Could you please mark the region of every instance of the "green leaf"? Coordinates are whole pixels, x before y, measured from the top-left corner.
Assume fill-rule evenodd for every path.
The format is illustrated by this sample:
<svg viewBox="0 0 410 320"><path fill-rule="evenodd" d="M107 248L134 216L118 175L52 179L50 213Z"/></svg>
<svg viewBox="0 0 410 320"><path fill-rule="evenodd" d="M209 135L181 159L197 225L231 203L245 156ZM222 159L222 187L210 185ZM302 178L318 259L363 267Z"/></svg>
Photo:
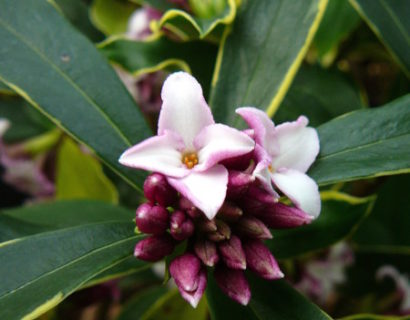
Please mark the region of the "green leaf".
<svg viewBox="0 0 410 320"><path fill-rule="evenodd" d="M323 0L289 1L281 0L262 0L258 1L244 1L240 7L232 29L227 28L221 44L212 84L213 88L210 103L217 122L236 124L239 119L235 114L235 109L241 106L253 106L263 109L267 109L269 116L273 115L279 105L291 83L314 35L324 11L327 1Z"/></svg>
<svg viewBox="0 0 410 320"><path fill-rule="evenodd" d="M14 95L15 93L7 86L1 81L0 82L0 95Z"/></svg>
<svg viewBox="0 0 410 320"><path fill-rule="evenodd" d="M215 320L233 319L240 320L265 320L278 319L295 320L304 319L327 320L332 319L315 305L310 302L294 289L284 280L267 281L256 277L252 275L249 278L251 286L252 296L251 300L248 306L244 307L234 302L221 292L212 276L208 277L207 297L210 308L211 318Z"/></svg>
<svg viewBox="0 0 410 320"><path fill-rule="evenodd" d="M410 93L380 108L357 111L341 116L318 127L320 143L320 154L308 174L321 185L329 184L342 181L347 181L401 173L410 172L410 155L408 151L410 147Z"/></svg>
<svg viewBox="0 0 410 320"><path fill-rule="evenodd" d="M65 138L59 148L57 156L56 171L56 199L60 200L69 199L89 199L102 200L114 203L118 203L118 193L112 182L107 178L102 169L101 165L93 156L82 151L78 145L69 138Z"/></svg>
<svg viewBox="0 0 410 320"><path fill-rule="evenodd" d="M314 39L313 44L320 58L324 58L324 56L332 51L337 51L337 48L341 41L345 39L353 29L357 27L360 21L360 17L348 1L342 0L330 0L327 7Z"/></svg>
<svg viewBox="0 0 410 320"><path fill-rule="evenodd" d="M349 0L359 13L369 25L374 32L386 46L402 67L407 76L410 77L410 22L408 17L410 16L410 6L406 0L399 0L391 1L385 0Z"/></svg>
<svg viewBox="0 0 410 320"><path fill-rule="evenodd" d="M325 191L321 193L322 203L322 209L319 217L310 224L292 229L276 230L272 230L273 238L265 242L277 259L285 259L300 255L325 248L349 236L366 216L370 211L374 203L375 197L361 198L354 197L341 193L333 191Z"/></svg>
<svg viewBox="0 0 410 320"><path fill-rule="evenodd" d="M127 1L109 0L94 0L91 6L90 11L90 16L91 20L97 28L105 34L108 35L122 34L126 32L129 18L131 15L138 7L137 5Z"/></svg>
<svg viewBox="0 0 410 320"><path fill-rule="evenodd" d="M363 103L361 99L359 90L344 74L337 70L333 69L324 69L318 66L302 66L299 70L290 88L273 119L275 123L279 124L286 121L294 121L302 114L308 117L310 126L316 127L321 124L345 113L358 109L363 108Z"/></svg>
<svg viewBox="0 0 410 320"><path fill-rule="evenodd" d="M71 213L81 212L82 220L78 225L74 226L57 228L53 230L11 240L0 244L0 258L2 262L0 266L0 273L2 280L0 284L0 319L6 319L23 318L34 319L58 304L66 297L96 275L130 257L135 244L142 236L134 234L133 222L119 218L110 220L105 216L104 211L100 212L100 219L95 219L94 212L89 218L87 212L76 206L65 209L71 212L66 219L70 218ZM54 208L50 208L54 211L49 211L49 219L52 220L52 214L60 214ZM1 228L7 228L7 224L0 223Z"/></svg>
<svg viewBox="0 0 410 320"><path fill-rule="evenodd" d="M160 20L154 21L151 25L155 34L161 33L161 28L165 28L173 33L182 40L186 41L196 39L203 39L207 37L214 38L211 34L220 34L223 26L228 25L233 22L235 18L237 7L235 0L226 0L225 9L209 18L194 16L180 9L170 9L164 13ZM150 3L152 1L144 1Z"/></svg>
<svg viewBox="0 0 410 320"><path fill-rule="evenodd" d="M165 37L161 37L148 41L134 41L118 38L109 39L99 45L100 51L112 62L119 65L129 72L136 76L144 73L151 72L170 67L186 71L192 73L204 87L204 92L209 91L213 68L215 62L217 48L213 45L202 41L176 42L170 40Z"/></svg>
<svg viewBox="0 0 410 320"><path fill-rule="evenodd" d="M54 7L45 1L16 2L11 0L0 0L0 36L4 50L0 51L0 79L33 105L51 118L54 122L93 150L109 166L135 187L142 184L145 174L135 170L126 169L118 163L119 156L128 147L149 136L150 131L139 110L112 69L91 43L80 34L56 11ZM41 23L36 20L41 19Z"/></svg>
<svg viewBox="0 0 410 320"><path fill-rule="evenodd" d="M408 193L410 189L410 175L402 175L400 176L390 177L388 181L380 188L378 197L371 215L362 224L357 231L353 239L356 246L361 250L381 252L392 252L410 254L410 218L409 214L410 210L410 202L408 199Z"/></svg>
<svg viewBox="0 0 410 320"><path fill-rule="evenodd" d="M355 315L348 316L346 317L340 318L340 320L408 320L409 318L409 316L402 316L404 317L396 316L379 315L367 314L357 314Z"/></svg>
<svg viewBox="0 0 410 320"><path fill-rule="evenodd" d="M39 112L33 108L25 101L20 97L12 95L0 96L0 118L5 118L10 121L11 125L3 137L4 141L7 143L15 143L44 133L53 127L53 124Z"/></svg>
<svg viewBox="0 0 410 320"><path fill-rule="evenodd" d="M87 5L84 1L80 0L54 0L63 13L66 18L81 32L88 37L91 41L95 42L103 40L104 35L94 27L90 20L89 13L89 9Z"/></svg>

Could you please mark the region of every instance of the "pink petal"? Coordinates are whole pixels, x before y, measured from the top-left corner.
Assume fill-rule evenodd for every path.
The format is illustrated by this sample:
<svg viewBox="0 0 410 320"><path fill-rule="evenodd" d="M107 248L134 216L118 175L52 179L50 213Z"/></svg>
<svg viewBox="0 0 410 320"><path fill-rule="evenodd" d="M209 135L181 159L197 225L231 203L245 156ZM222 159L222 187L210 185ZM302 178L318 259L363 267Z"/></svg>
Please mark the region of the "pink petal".
<svg viewBox="0 0 410 320"><path fill-rule="evenodd" d="M169 76L164 83L161 95L163 102L161 111L159 116L158 127L158 134L161 135L167 130L179 133L183 139L188 150L193 149L193 142L198 133L205 127L214 123L213 117L209 108L203 96L202 89L199 83L189 74L182 72L177 72Z"/></svg>
<svg viewBox="0 0 410 320"><path fill-rule="evenodd" d="M319 215L321 208L320 194L316 182L304 173L290 169L288 170L281 170L272 174L272 179L274 183L283 193L289 197L296 206L315 218Z"/></svg>
<svg viewBox="0 0 410 320"><path fill-rule="evenodd" d="M252 174L252 176L256 178L261 184L266 191L279 197L272 187L271 178L271 174L269 170L269 166L271 165L271 158L265 150L258 144L256 144L254 153L256 160L257 164Z"/></svg>
<svg viewBox="0 0 410 320"><path fill-rule="evenodd" d="M182 177L187 175L189 171L182 162L182 156L181 152L184 148L184 144L181 138L177 135L171 132L166 132L164 135L152 137L126 150L120 157L119 162L124 165L129 167L143 169L149 171L153 171L161 173L167 176L176 177Z"/></svg>
<svg viewBox="0 0 410 320"><path fill-rule="evenodd" d="M221 165L217 165L203 172L199 172L191 171L189 175L183 178L178 179L174 178L168 178L168 182L185 197L187 198L206 215L209 219L213 219L222 205L225 199L228 179L228 173L226 168Z"/></svg>
<svg viewBox="0 0 410 320"><path fill-rule="evenodd" d="M245 134L237 130L222 124L214 124L206 127L198 134L194 141L195 148L198 152L199 164L193 169L196 171L204 171L223 160L243 155L252 151L255 145L254 141Z"/></svg>
<svg viewBox="0 0 410 320"><path fill-rule="evenodd" d="M297 121L284 123L276 127L276 133L275 137L279 143L280 153L278 156L273 158L273 168L285 168L294 169L299 171L306 172L307 170L314 161L319 152L319 139L316 130L307 126L308 120L305 116L300 116Z"/></svg>
<svg viewBox="0 0 410 320"><path fill-rule="evenodd" d="M256 142L264 148L272 156L277 154L279 150L278 144L274 138L275 128L273 121L268 117L266 113L258 109L251 107L245 107L236 109L236 113L242 116L242 118L246 121L250 128L254 130L254 137Z"/></svg>
<svg viewBox="0 0 410 320"><path fill-rule="evenodd" d="M180 290L181 295L186 301L190 303L193 308L196 308L205 291L207 283L207 276L206 269L202 268L199 273L198 282L198 286L196 290L194 291L184 291Z"/></svg>

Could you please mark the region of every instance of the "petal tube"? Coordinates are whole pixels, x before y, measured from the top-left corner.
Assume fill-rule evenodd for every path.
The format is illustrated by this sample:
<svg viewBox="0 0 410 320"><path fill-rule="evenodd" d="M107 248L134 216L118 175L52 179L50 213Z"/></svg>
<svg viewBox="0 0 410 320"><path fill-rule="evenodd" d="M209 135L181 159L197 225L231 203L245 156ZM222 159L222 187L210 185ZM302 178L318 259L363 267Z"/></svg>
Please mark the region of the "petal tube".
<svg viewBox="0 0 410 320"><path fill-rule="evenodd" d="M283 193L289 197L296 206L313 217L318 217L321 209L321 202L318 187L315 181L305 174L295 170L290 169L288 170L281 170L272 174L272 179L274 183Z"/></svg>
<svg viewBox="0 0 410 320"><path fill-rule="evenodd" d="M226 168L221 165L217 165L203 172L199 172L191 171L189 175L183 178L168 178L168 182L179 192L188 199L206 215L208 219L213 219L222 205L225 199L228 179L228 172Z"/></svg>
<svg viewBox="0 0 410 320"><path fill-rule="evenodd" d="M198 135L194 141L194 147L198 152L199 164L193 169L196 171L204 171L223 160L243 155L252 151L255 145L254 141L242 132L233 128L220 124L206 126Z"/></svg>
<svg viewBox="0 0 410 320"><path fill-rule="evenodd" d="M158 136L168 130L178 133L183 139L188 150L193 150L193 142L198 133L205 127L214 123L213 117L209 107L205 101L200 84L190 75L184 72L177 72L169 76L164 83L161 94L163 102L158 122Z"/></svg>
<svg viewBox="0 0 410 320"><path fill-rule="evenodd" d="M171 132L167 132L163 135L159 136L154 136L126 150L120 157L119 162L124 165L129 167L143 169L149 171L153 171L161 173L167 176L176 177L184 177L190 172L183 164L181 159L182 157L180 150L184 150L184 144L181 138L177 135Z"/></svg>
<svg viewBox="0 0 410 320"><path fill-rule="evenodd" d="M307 127L308 121L306 117L302 116L297 119L297 121L284 123L276 127L275 139L278 140L280 152L278 156L274 157L272 163L274 168L286 168L293 169L304 172L311 166L319 152L319 139L316 130L310 127Z"/></svg>

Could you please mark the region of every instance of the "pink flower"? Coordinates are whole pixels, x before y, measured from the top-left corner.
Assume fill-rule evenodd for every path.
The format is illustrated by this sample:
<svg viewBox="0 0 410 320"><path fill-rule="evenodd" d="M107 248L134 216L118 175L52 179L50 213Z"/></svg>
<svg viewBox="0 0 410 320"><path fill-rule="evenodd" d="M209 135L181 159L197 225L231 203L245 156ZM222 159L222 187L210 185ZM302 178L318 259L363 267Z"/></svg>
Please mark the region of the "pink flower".
<svg viewBox="0 0 410 320"><path fill-rule="evenodd" d="M321 205L318 187L315 181L305 174L315 159L319 152L319 139L316 130L310 127L307 127L308 121L306 117L300 116L297 121L284 123L275 127L273 123L265 113L255 108L246 107L237 109L237 113L242 116L253 131L253 136L256 142L255 153L257 160L257 165L253 174L262 184L267 190L274 194L276 193L272 187L271 183L291 199L295 206L306 212L313 217L317 217L320 213Z"/></svg>
<svg viewBox="0 0 410 320"><path fill-rule="evenodd" d="M215 124L212 114L202 94L202 90L198 82L189 74L182 72L177 72L168 77L163 86L161 95L163 102L158 123L158 135L150 138L126 150L120 158L120 163L127 166L157 172L164 174L171 185L203 212L210 220L214 217L225 200L228 178L228 172L226 168L218 163L223 160L251 152L254 148L254 141L243 133L237 130L221 124Z"/></svg>

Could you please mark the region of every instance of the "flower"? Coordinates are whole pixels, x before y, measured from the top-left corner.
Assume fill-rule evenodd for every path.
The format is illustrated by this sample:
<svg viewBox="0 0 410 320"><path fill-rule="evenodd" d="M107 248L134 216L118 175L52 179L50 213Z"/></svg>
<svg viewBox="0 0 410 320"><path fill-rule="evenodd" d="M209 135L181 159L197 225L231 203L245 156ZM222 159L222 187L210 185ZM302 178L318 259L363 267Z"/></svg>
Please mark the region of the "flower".
<svg viewBox="0 0 410 320"><path fill-rule="evenodd" d="M192 202L197 207L210 219L214 218L225 199L228 180L228 172L226 168L218 163L223 160L249 153L254 149L254 142L246 134L222 124L215 124L212 114L202 94L201 85L191 76L183 71L170 75L164 83L161 95L163 102L158 123L158 134L126 150L119 159L120 163L127 166L162 173L173 187Z"/></svg>
<svg viewBox="0 0 410 320"><path fill-rule="evenodd" d="M291 200L296 207L304 211L313 217L317 217L320 213L321 205L318 187L315 181L305 174L308 169L314 161L319 152L319 139L316 130L310 127L307 127L308 121L306 117L300 116L296 121L284 123L275 127L273 123L265 113L257 109L249 107L246 107L235 110L247 123L253 131L253 135L256 142L255 153L257 164L253 174L270 193L276 193L272 187L271 182Z"/></svg>

